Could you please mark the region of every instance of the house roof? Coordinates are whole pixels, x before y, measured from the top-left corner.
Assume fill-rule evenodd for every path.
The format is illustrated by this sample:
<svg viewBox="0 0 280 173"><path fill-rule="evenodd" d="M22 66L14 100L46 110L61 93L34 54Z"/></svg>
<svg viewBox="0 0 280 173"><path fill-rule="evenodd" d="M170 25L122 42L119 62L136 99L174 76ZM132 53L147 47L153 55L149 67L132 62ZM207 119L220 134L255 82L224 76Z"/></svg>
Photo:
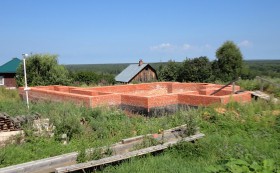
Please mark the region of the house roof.
<svg viewBox="0 0 280 173"><path fill-rule="evenodd" d="M144 64L143 62L143 64L139 66L139 64L132 64L130 65L119 74L115 77L115 80L119 82L123 82L127 83L128 82L141 71L147 66L148 66L148 64Z"/></svg>
<svg viewBox="0 0 280 173"><path fill-rule="evenodd" d="M21 62L21 60L17 58L13 58L13 59L9 61L1 66L0 67L0 73L16 73L16 71L18 67Z"/></svg>

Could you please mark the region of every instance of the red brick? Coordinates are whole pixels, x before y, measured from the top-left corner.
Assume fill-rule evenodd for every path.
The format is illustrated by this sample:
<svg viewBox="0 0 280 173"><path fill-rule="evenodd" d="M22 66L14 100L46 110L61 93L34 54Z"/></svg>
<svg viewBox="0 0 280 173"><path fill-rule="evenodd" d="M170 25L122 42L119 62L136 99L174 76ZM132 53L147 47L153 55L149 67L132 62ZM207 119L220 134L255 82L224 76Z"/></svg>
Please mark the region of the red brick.
<svg viewBox="0 0 280 173"><path fill-rule="evenodd" d="M150 108L161 107L179 104L197 106L207 106L214 103L220 103L225 104L232 100L232 101L243 102L247 102L251 101L251 95L249 92L245 92L238 94L232 94L232 86L228 86L217 93L213 95L209 95L223 86L221 85L202 83L189 83L167 82L157 82L153 83L149 83L130 85L120 85L100 87L83 88L79 87L63 86L56 85L50 86L45 86L31 87L29 94L31 100L43 100L62 101L60 102L69 101L78 104L83 104L87 106L94 107L101 105L118 106L122 104L137 107L147 108L148 111ZM25 95L22 86L19 90L21 97ZM235 90L239 90L240 86L235 86Z"/></svg>

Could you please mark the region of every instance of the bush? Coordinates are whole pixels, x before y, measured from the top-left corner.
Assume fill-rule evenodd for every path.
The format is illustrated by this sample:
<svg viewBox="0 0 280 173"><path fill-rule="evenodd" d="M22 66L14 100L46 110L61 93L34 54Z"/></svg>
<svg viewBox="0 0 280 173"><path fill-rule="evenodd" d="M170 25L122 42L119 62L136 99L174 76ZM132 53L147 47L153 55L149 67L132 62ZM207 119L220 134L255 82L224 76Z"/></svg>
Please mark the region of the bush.
<svg viewBox="0 0 280 173"><path fill-rule="evenodd" d="M278 87L274 85L267 82L265 82L261 83L260 80L256 79L252 79L254 80L239 80L237 83L242 89L247 90L253 91L256 90L260 90L262 84L263 86L263 91L265 92L269 92L267 93L272 94L276 97L280 97L280 87ZM279 80L280 79L272 79L268 78L268 80L273 82L276 83L280 83Z"/></svg>
<svg viewBox="0 0 280 173"><path fill-rule="evenodd" d="M255 80L238 80L237 85L239 85L242 89L247 90L253 91L255 90L259 90L261 86L260 82L258 80L254 79Z"/></svg>
<svg viewBox="0 0 280 173"><path fill-rule="evenodd" d="M73 75L73 84L76 85L80 85L84 84L89 85L111 85L115 84L115 80L113 75L109 74L99 74L92 71L81 71L73 72L72 70L71 75L72 77Z"/></svg>
<svg viewBox="0 0 280 173"><path fill-rule="evenodd" d="M182 63L182 65L178 68L180 68L178 71L178 81L183 82L181 81L192 82L207 82L211 81L212 73L211 64L208 58L206 57L200 57L196 58L190 59L185 59Z"/></svg>
<svg viewBox="0 0 280 173"><path fill-rule="evenodd" d="M231 159L225 162L224 164L216 166L210 166L207 168L207 172L214 173L222 173L226 172L233 173L246 173L248 172L253 173L257 173L261 172L266 173L271 173L275 172L275 173L280 171L276 166L275 161L272 159L267 159L263 160L261 164L255 161L252 161L248 162L244 160L240 159L231 158Z"/></svg>
<svg viewBox="0 0 280 173"><path fill-rule="evenodd" d="M82 133L82 128L80 122L81 119L75 115L71 115L68 111L68 114L66 113L62 115L61 116L59 119L55 119L54 122L55 128L56 126L55 132L56 138L61 138L62 133L63 134L66 134L69 139L70 140L73 136L74 135L78 135Z"/></svg>

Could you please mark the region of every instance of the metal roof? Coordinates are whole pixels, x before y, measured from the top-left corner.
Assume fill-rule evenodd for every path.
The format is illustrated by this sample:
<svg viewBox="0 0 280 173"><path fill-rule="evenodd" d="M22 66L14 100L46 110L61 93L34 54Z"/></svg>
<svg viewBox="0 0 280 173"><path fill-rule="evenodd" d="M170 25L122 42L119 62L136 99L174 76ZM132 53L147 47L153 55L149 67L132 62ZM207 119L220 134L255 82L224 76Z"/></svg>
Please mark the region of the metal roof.
<svg viewBox="0 0 280 173"><path fill-rule="evenodd" d="M21 60L17 58L13 58L13 59L9 61L1 66L0 67L0 73L16 73L16 71L21 62Z"/></svg>
<svg viewBox="0 0 280 173"><path fill-rule="evenodd" d="M119 74L115 77L115 80L118 82L123 82L127 83L128 82L148 65L143 63L140 67L139 64L132 64L130 65Z"/></svg>

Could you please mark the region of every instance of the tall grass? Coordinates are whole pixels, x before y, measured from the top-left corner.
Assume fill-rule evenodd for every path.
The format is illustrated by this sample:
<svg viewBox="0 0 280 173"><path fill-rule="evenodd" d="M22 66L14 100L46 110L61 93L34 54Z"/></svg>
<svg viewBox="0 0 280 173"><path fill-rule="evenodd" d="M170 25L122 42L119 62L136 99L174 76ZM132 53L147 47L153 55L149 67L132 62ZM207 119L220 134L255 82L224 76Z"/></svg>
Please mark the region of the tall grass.
<svg viewBox="0 0 280 173"><path fill-rule="evenodd" d="M9 90L4 88L6 87L0 87L0 101L5 100L7 100L7 98L10 100L19 100L19 96L17 90Z"/></svg>
<svg viewBox="0 0 280 173"><path fill-rule="evenodd" d="M12 115L39 113L44 117L49 118L52 123L56 126L55 137L51 138L45 137L37 137L31 134L26 136L26 142L22 144L13 144L0 149L0 167L6 166L74 151L81 151L87 148L103 146L112 144L124 138L151 133L156 133L160 129L165 129L180 125L186 122L191 123L198 123L201 131L207 135L194 143L188 143L182 142L175 146L156 156L150 155L144 157L131 159L116 166L109 166L102 170L104 172L209 172L209 168L223 167L232 160L237 159L250 163L257 163L260 165L265 159L272 159L276 164L275 169L279 170L280 156L280 105L264 101L253 101L247 104L231 103L224 105L216 105L206 108L201 108L187 112L179 111L173 115L158 117L126 116L124 112L116 108L98 107L100 108L90 109L83 107L78 107L69 103L53 103L49 102L39 103L31 103L29 112L26 108L24 102L20 101L15 93L10 99L10 96L0 100L0 112L4 111ZM63 145L60 140L60 135L66 133L70 139L68 145ZM85 125L80 123L81 119L85 120ZM196 117L194 122L189 117ZM29 130L27 126L25 130Z"/></svg>
<svg viewBox="0 0 280 173"><path fill-rule="evenodd" d="M6 112L12 116L21 115L30 115L38 112L42 118L49 118L51 123L56 127L54 133L55 134L53 138L45 137L37 137L32 132L32 125L27 125L23 128L26 133L25 143L8 145L0 150L0 157L3 155L0 167L16 164L66 153L76 151L80 151L86 148L91 148L109 145L118 142L122 139L139 135L144 135L150 133L157 133L161 129L165 129L180 125L191 120L189 120L190 113L184 112L179 112L173 115L167 116L163 116L158 118L152 117L145 117L137 115L129 117L122 111L116 108L100 107L94 109L90 109L85 107L76 106L70 103L39 102L30 104L30 109L27 110L25 103L18 99L15 99L18 95L14 95L14 100L9 97L0 101L0 112ZM67 145L63 145L61 141L61 134L67 134L69 142ZM191 122L190 131L195 122ZM84 124L80 123L83 119Z"/></svg>
<svg viewBox="0 0 280 173"><path fill-rule="evenodd" d="M196 113L198 117L200 129L206 136L194 143L181 143L156 156L150 156L143 158L133 158L118 166L109 166L101 172L200 172L212 172L210 168L221 168L221 172L232 172L228 169L224 169L225 165L234 159L238 159L247 163L252 163L262 165L263 161L268 159L273 160L275 164L274 171L280 170L280 135L279 131L280 127L280 105L277 105L263 101L252 101L252 103L245 104L231 103L225 106L219 105L202 109L198 109Z"/></svg>
<svg viewBox="0 0 280 173"><path fill-rule="evenodd" d="M280 87L278 87L274 85L267 82L263 82L263 84L259 81L261 80L254 79L252 80L240 80L236 83L241 86L242 89L253 91L254 90L260 90L262 84L263 86L263 90L268 93L271 94L276 97L280 97ZM279 85L280 85L280 78L267 78L267 80L268 80Z"/></svg>

